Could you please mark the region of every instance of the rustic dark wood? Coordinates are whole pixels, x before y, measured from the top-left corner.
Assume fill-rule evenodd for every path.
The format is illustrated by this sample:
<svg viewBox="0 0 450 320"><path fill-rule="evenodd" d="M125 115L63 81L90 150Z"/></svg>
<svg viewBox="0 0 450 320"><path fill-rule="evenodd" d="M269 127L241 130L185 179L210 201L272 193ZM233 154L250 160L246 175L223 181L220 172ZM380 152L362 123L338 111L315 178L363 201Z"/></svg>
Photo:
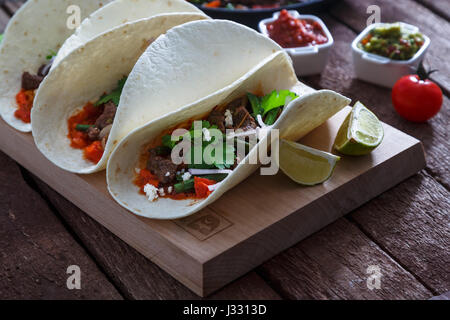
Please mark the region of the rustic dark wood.
<svg viewBox="0 0 450 320"><path fill-rule="evenodd" d="M378 244L418 278L423 283L436 294L441 294L450 290L450 230L448 226L450 215L450 192L438 184L426 172L412 178L367 204L350 216L357 224L371 239L375 239Z"/></svg>
<svg viewBox="0 0 450 320"><path fill-rule="evenodd" d="M156 265L129 246L83 212L57 193L36 177L30 175L43 195L60 214L65 221L78 236L84 245L102 268L110 277L125 298L134 299L198 299L196 295L165 272ZM280 297L255 273L250 273L226 287L216 294L209 298L213 299L276 299Z"/></svg>
<svg viewBox="0 0 450 320"><path fill-rule="evenodd" d="M450 20L450 2L447 0L415 0L419 3L431 10L438 15L442 16L443 17L448 20Z"/></svg>
<svg viewBox="0 0 450 320"><path fill-rule="evenodd" d="M0 33L3 33L5 29L10 17L9 16L5 11L1 10L1 7L0 10Z"/></svg>
<svg viewBox="0 0 450 320"><path fill-rule="evenodd" d="M427 157L427 166L435 178L449 188L450 184L450 143L448 125L450 114L450 100L445 96L441 112L427 123L420 124L409 122L398 115L392 105L390 90L360 81L353 77L352 57L349 45L356 35L353 31L329 16L323 16L325 22L333 32L335 42L327 66L321 76L312 76L303 80L314 88L327 88L340 92L355 101L359 100L367 105L383 121L415 137L423 142Z"/></svg>
<svg viewBox="0 0 450 320"><path fill-rule="evenodd" d="M344 218L341 219L262 265L257 271L285 297L292 299L423 299L432 297L432 293L416 280L413 275L404 269L394 261L380 248L366 237L356 226ZM379 265L382 276L380 289L369 290L367 286L367 268L372 265Z"/></svg>
<svg viewBox="0 0 450 320"><path fill-rule="evenodd" d="M350 219L342 219L261 266L257 271L285 298L427 298L448 288L448 273L444 268L449 264L445 254L448 250L448 232L446 228L448 216L449 162L449 142L447 130L450 104L447 97L440 115L428 123L419 125L408 123L397 116L390 103L389 90L376 87L353 79L349 46L356 34L345 25L356 31L361 31L367 16L365 11L369 3L381 5L383 21L403 20L420 26L432 39L436 36L446 40L440 45L434 40L428 57L431 64L442 71L433 78L444 86L444 92L450 92L447 59L450 39L440 36L448 33L449 2L445 0L387 1L351 1L347 0L335 7L331 13L342 22L325 17L336 41L329 64L321 77L308 77L307 82L317 88L325 87L338 91L354 99L362 99L384 121L424 141L428 157L427 173L422 173L410 179L351 214ZM145 259L145 266L138 254L133 255L130 249L117 238L108 234L76 208L67 214L65 206L61 205L60 215L67 221L81 220L77 223L68 224L79 236L82 242L106 272L125 297L144 297L152 295L138 288L141 280L145 287L163 291L158 297L178 298L184 296L179 284ZM258 297L279 298L255 273L250 273L210 298L255 297L255 287L259 289ZM380 263L383 273L381 290L369 291L365 285L366 273L362 265L374 262ZM42 273L42 260L26 264L40 277ZM59 196L50 196L45 187L42 191L56 209ZM114 257L105 252L108 240L119 254ZM0 9L0 31L7 24L7 15ZM10 283L27 285L29 277L24 280L17 276L11 279ZM2 283L4 271L0 271L0 297L6 297ZM13 1L6 1L11 13L18 8ZM44 228L54 228L46 224L33 230L33 234ZM152 277L146 278L141 272L152 272ZM43 201L33 192L36 204ZM32 291L28 291L29 296L37 297ZM430 10L440 15L445 19L435 16ZM49 268L50 278L55 276ZM34 214L43 212L33 209ZM439 181L447 190L434 181ZM131 271L137 275L126 275ZM118 259L121 264L114 266ZM361 228L370 238L362 233ZM26 207L30 204L19 204Z"/></svg>
<svg viewBox="0 0 450 320"><path fill-rule="evenodd" d="M441 212L449 213L450 209L448 205L448 195L443 187L423 173L418 176L403 183L398 187L385 193L379 198L369 203L369 208L374 202L379 207L390 208L381 219L378 215L373 219L379 219L377 232L372 232L371 237L373 241L380 244L386 241L380 234L394 234L396 240L392 240L391 246L397 241L403 244L403 248L397 247L387 251L411 272L418 272L420 278L435 292L442 292L448 285L448 273L442 270L447 265L442 260L446 251L445 246L448 241L447 223L442 222ZM444 96L444 103L441 113L426 124L416 124L408 122L397 115L391 104L389 90L368 84L352 78L351 54L348 50L348 45L356 34L332 18L325 17L326 24L334 31L335 45L326 69L322 76L311 77L306 80L314 87L323 87L342 92L355 100L359 99L364 103L370 103L369 107L384 121L414 136L423 142L427 155L427 170L438 181L448 189L450 182L450 152L450 144L448 134L448 120L450 116L450 103L448 98ZM352 213L352 217L362 217L359 221L360 227L364 230L371 230L372 226L362 218L371 211L364 207ZM435 197L433 201L428 200L428 206L422 207L424 198L431 194ZM386 223L407 214L408 218L399 223ZM414 238L404 230L421 230ZM444 249L426 250L434 246L440 247L444 245ZM407 193L403 190L409 190L408 201L404 200ZM437 277L435 281L431 280L432 274ZM447 234L447 239L441 239L443 234ZM405 253L406 242L410 245ZM430 271L430 277L425 276Z"/></svg>
<svg viewBox="0 0 450 320"><path fill-rule="evenodd" d="M20 8L22 4L26 2L26 0L4 0L6 1L1 1L2 4L1 7L7 14L11 16L12 15Z"/></svg>
<svg viewBox="0 0 450 320"><path fill-rule="evenodd" d="M332 15L336 17L343 23L349 26L354 30L358 32L362 31L366 26L368 15L366 12L368 5L378 5L381 9L381 18L382 22L391 22L400 21L412 24L420 27L421 32L429 36L431 40L431 45L427 53L426 61L431 65L433 69L438 69L441 71L432 75L432 79L438 82L446 90L450 89L450 79L448 76L450 73L450 66L444 57L448 57L450 45L450 38L447 36L450 32L450 22L443 18L438 16L425 7L414 1L410 0L398 0L394 1L388 0L360 0L356 1L348 0L339 1L331 10Z"/></svg>
<svg viewBox="0 0 450 320"><path fill-rule="evenodd" d="M19 167L4 154L0 152L0 248L2 248L0 255L0 298L6 299L121 299L121 296L79 244L73 239L59 220L54 215L40 196L36 193L24 182ZM81 270L81 290L68 290L66 284L68 276L66 272L69 265L78 265Z"/></svg>

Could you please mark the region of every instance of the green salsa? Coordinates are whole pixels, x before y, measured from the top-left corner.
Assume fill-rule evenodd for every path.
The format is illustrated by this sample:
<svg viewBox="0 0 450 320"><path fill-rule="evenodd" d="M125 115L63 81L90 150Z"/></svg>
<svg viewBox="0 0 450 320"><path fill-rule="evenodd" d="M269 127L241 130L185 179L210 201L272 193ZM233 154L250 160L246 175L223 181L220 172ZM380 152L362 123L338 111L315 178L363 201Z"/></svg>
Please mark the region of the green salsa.
<svg viewBox="0 0 450 320"><path fill-rule="evenodd" d="M412 33L402 28L400 24L395 23L393 24L387 24L383 26L373 28L366 37L365 37L358 43L358 47L364 51L385 57L395 60L410 60L420 49L424 43L424 39L422 33Z"/></svg>

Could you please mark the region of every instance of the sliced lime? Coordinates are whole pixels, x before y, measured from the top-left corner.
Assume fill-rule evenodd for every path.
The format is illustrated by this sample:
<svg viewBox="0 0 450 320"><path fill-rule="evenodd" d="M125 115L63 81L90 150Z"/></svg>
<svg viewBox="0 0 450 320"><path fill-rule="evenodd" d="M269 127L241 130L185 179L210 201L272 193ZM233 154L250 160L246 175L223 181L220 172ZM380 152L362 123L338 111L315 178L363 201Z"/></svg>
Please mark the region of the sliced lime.
<svg viewBox="0 0 450 320"><path fill-rule="evenodd" d="M339 130L334 144L334 148L341 153L347 155L366 155L379 146L383 139L384 135L382 124L375 115L360 102L357 102L354 106L351 112L344 121Z"/></svg>
<svg viewBox="0 0 450 320"><path fill-rule="evenodd" d="M296 182L303 185L316 185L324 182L330 178L337 163L340 159L338 156L293 142L285 140L281 140L279 154L279 159L280 169L289 177Z"/></svg>

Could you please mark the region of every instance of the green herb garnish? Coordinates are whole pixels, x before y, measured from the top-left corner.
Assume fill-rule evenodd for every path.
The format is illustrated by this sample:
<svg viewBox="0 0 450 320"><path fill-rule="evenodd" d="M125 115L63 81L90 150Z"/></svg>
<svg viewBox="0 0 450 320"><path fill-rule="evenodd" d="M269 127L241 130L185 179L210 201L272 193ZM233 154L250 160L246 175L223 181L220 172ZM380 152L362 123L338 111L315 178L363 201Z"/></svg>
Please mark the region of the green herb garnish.
<svg viewBox="0 0 450 320"><path fill-rule="evenodd" d="M94 126L95 125L93 125L77 124L76 126L76 130L78 131L85 132L90 128Z"/></svg>
<svg viewBox="0 0 450 320"><path fill-rule="evenodd" d="M275 90L261 98L253 94L249 93L247 95L249 99L253 112L252 116L256 119L258 115L265 116L264 122L268 125L272 125L275 121L277 117L279 112L279 108L284 107L288 98L292 100L297 99L298 95L288 90L284 90L278 91Z"/></svg>
<svg viewBox="0 0 450 320"><path fill-rule="evenodd" d="M51 50L50 49L50 54L46 56L47 61L48 60L51 60L58 55L57 54L55 51Z"/></svg>
<svg viewBox="0 0 450 320"><path fill-rule="evenodd" d="M118 87L111 92L110 94L104 95L100 98L100 100L95 103L95 107L106 103L111 101L117 106L119 105L120 99L121 94L123 90L123 88L127 80L127 77L125 77L118 81Z"/></svg>

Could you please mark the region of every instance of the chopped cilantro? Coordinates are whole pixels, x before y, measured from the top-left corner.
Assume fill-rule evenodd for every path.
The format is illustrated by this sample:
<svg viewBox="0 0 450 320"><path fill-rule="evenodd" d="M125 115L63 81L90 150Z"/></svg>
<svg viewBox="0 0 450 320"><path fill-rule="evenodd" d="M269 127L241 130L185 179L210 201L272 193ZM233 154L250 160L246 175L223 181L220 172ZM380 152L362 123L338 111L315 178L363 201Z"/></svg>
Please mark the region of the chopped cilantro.
<svg viewBox="0 0 450 320"><path fill-rule="evenodd" d="M264 122L268 125L272 125L275 121L277 117L279 112L279 108L285 105L288 98L292 100L296 99L298 97L295 93L288 90L284 90L278 91L275 90L268 94L263 97L259 97L253 94L249 93L247 95L249 99L252 109L254 119L258 115L265 116Z"/></svg>
<svg viewBox="0 0 450 320"><path fill-rule="evenodd" d="M50 54L46 56L46 59L49 60L54 59L52 58L56 57L57 53L55 51L51 50L50 49Z"/></svg>
<svg viewBox="0 0 450 320"><path fill-rule="evenodd" d="M95 103L95 107L106 103L110 101L111 101L117 106L119 105L120 99L121 94L124 86L127 80L127 77L125 77L118 81L118 87L115 89L109 94L103 95L97 103Z"/></svg>

